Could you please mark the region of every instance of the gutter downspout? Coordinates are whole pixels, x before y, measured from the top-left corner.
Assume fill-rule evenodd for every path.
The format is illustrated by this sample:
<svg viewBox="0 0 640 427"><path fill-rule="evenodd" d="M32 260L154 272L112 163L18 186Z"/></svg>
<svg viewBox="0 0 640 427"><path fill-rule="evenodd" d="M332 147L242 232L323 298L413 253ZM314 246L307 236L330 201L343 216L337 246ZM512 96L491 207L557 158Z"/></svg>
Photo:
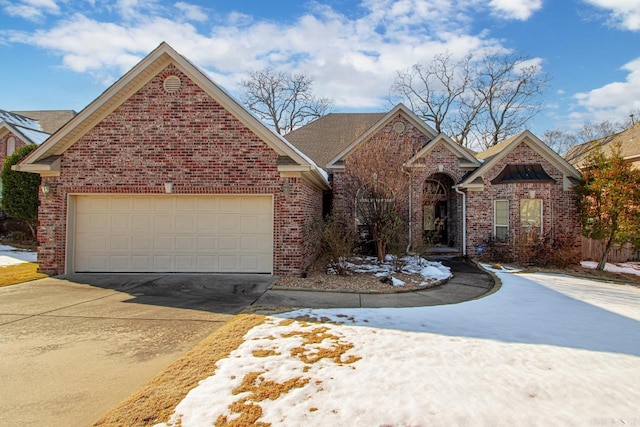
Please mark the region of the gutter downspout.
<svg viewBox="0 0 640 427"><path fill-rule="evenodd" d="M403 167L402 172L409 176L409 197L408 204L409 214L408 223L409 227L408 234L408 244L406 250L407 255L411 249L412 243L412 174Z"/></svg>
<svg viewBox="0 0 640 427"><path fill-rule="evenodd" d="M457 194L462 194L462 254L465 258L467 255L466 229L466 193L459 190L458 185L453 187Z"/></svg>

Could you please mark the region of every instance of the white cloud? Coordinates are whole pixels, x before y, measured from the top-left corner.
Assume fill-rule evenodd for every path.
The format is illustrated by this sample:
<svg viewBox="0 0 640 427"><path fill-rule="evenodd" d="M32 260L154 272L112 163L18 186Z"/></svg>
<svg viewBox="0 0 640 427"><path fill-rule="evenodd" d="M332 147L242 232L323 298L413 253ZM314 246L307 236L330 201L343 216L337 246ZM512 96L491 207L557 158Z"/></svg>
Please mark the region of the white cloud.
<svg viewBox="0 0 640 427"><path fill-rule="evenodd" d="M533 14L542 8L542 0L490 0L490 6L493 10L495 15L508 19L512 19L524 21L528 20Z"/></svg>
<svg viewBox="0 0 640 427"><path fill-rule="evenodd" d="M59 7L54 0L23 0L16 2L1 1L1 3L5 12L10 15L19 17L30 20L37 20L41 18L46 14L55 14L59 13Z"/></svg>
<svg viewBox="0 0 640 427"><path fill-rule="evenodd" d="M610 120L614 121L623 120L627 117L630 111L640 109L640 57L626 64L621 68L629 73L625 81L610 83L599 88L586 92L576 94L575 98L581 110L573 112L570 116L572 120L579 122L591 121L598 122L605 120Z"/></svg>
<svg viewBox="0 0 640 427"><path fill-rule="evenodd" d="M200 6L190 4L183 2L177 2L174 6L181 11L188 20L199 22L203 22L207 21L208 17L207 15Z"/></svg>
<svg viewBox="0 0 640 427"><path fill-rule="evenodd" d="M610 15L610 22L614 25L624 30L639 31L640 29L640 0L585 0L587 3L599 8L609 11Z"/></svg>
<svg viewBox="0 0 640 427"><path fill-rule="evenodd" d="M315 78L314 90L318 95L335 98L338 108L384 108L389 89L398 70L407 68L416 63L430 60L435 54L448 51L455 57L490 50L504 50L501 41L491 38L486 30L475 34L471 29L472 14L486 7L488 0L364 0L361 6L362 13L356 18L349 18L327 5L315 3L308 13L287 24L276 23L236 12L223 16L213 24L199 23L204 16L202 9L182 1L168 8L153 0L120 0L106 10L117 16L77 14L55 22L52 26L29 32L5 32L6 39L43 48L62 58L63 65L77 72L91 73L101 82L112 82L164 40L195 64L207 70L214 80L232 92L248 71L268 66L290 71L306 71ZM189 16L190 22L175 18L176 8Z"/></svg>

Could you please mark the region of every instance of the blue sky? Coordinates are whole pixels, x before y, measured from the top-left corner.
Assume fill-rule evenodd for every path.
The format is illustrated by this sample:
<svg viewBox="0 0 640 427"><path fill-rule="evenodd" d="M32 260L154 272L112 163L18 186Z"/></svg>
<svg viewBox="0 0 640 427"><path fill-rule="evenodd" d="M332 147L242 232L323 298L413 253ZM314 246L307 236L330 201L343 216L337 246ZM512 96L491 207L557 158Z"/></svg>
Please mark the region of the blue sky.
<svg viewBox="0 0 640 427"><path fill-rule="evenodd" d="M544 110L529 126L539 136L548 128L571 130L586 121L626 120L630 111L640 109L640 0L316 0L281 0L269 2L262 0L167 1L145 0L0 0L1 110L64 109L81 110L163 40L208 73L212 79L236 96L238 84L249 71L268 66L289 71L304 70L315 78L314 93L335 99L335 111L385 111L391 107L386 97L397 71L447 51L458 57L477 52L501 50L525 54L541 65L552 79L544 97Z"/></svg>

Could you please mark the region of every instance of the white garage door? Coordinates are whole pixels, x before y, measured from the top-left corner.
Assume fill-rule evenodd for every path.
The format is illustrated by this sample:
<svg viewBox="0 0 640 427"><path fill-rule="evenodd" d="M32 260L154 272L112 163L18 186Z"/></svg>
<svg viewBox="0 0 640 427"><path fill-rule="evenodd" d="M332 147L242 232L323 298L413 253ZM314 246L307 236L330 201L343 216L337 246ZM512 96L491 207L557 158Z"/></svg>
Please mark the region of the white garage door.
<svg viewBox="0 0 640 427"><path fill-rule="evenodd" d="M273 265L273 205L271 196L221 196L143 195L109 196L79 195L72 198L70 206L73 237L73 272L218 272L241 273L271 273Z"/></svg>

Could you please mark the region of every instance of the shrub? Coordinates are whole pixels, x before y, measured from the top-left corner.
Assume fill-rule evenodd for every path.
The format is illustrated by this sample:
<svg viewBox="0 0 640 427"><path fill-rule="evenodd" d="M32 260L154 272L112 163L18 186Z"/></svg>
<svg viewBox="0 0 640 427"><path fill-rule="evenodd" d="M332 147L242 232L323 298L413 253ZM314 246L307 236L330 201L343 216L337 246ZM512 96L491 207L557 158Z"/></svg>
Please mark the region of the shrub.
<svg viewBox="0 0 640 427"><path fill-rule="evenodd" d="M357 234L353 227L349 227L344 220L337 219L336 217L330 216L325 219L321 225L321 239L324 251L329 256L329 268L334 269L339 275L348 275L347 260L353 253L357 240Z"/></svg>

